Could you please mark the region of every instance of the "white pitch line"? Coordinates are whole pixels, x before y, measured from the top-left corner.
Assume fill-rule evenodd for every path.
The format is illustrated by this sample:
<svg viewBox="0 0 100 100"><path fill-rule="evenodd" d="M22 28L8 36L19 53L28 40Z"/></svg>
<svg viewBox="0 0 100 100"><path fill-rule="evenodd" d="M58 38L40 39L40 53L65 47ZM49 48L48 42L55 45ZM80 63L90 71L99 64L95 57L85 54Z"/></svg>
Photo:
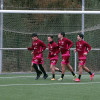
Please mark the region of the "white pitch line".
<svg viewBox="0 0 100 100"><path fill-rule="evenodd" d="M37 77L33 75L34 76L16 76L8 77L10 76L6 77L0 77L0 79L5 79L9 78L7 79L14 78L28 78ZM71 75L64 75L67 76L73 76ZM55 75L58 76L62 76L60 75ZM51 76L52 75L48 76L51 77ZM42 77L42 76L41 75L41 77Z"/></svg>
<svg viewBox="0 0 100 100"><path fill-rule="evenodd" d="M92 84L100 84L100 82L85 82L81 83L82 82L78 83L54 83L42 84L10 84L0 85L0 87L4 87L13 86L42 86L55 85L79 85Z"/></svg>
<svg viewBox="0 0 100 100"><path fill-rule="evenodd" d="M0 77L0 79L4 79L11 78L26 78L35 77L37 76L15 76L11 77Z"/></svg>

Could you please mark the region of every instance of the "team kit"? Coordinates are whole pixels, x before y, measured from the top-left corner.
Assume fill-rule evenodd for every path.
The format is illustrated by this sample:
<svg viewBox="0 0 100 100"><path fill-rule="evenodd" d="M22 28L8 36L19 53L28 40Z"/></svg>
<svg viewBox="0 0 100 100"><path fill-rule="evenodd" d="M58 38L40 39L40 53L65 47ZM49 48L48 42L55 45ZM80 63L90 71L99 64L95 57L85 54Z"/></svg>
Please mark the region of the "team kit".
<svg viewBox="0 0 100 100"><path fill-rule="evenodd" d="M82 70L84 70L89 73L90 76L90 80L93 80L94 75L95 74L91 72L87 66L86 68L86 63L87 55L90 51L91 50L91 46L85 41L83 40L84 36L84 35L80 33L77 35L76 50L75 48L74 53L78 52L79 66L78 64L79 74L77 78L77 76L74 72L72 66L71 66L69 61L70 55L70 49L73 45L73 43L70 39L66 38L65 37L65 32L62 32L58 34L58 39L59 37L58 44L53 40L53 35L49 35L48 38L48 51L49 49L48 58L46 58L50 60L50 67L52 74L52 76L51 81L56 80L55 75L55 71L61 72L61 76L58 80L58 81L62 81L64 79L65 69L66 65L67 67L72 74L73 76L73 80L76 82L80 82L82 73ZM33 32L32 37L33 43L32 41L32 46L27 48L29 51L33 51L32 52L31 54L33 55L32 62L31 66L35 69L37 75L35 79L36 80L38 80L43 72L43 79L47 79L48 75L43 67L43 52L47 47L45 43L38 38L38 34ZM57 66L56 68L56 64L58 60L58 55L60 52L62 57L61 66L61 71Z"/></svg>

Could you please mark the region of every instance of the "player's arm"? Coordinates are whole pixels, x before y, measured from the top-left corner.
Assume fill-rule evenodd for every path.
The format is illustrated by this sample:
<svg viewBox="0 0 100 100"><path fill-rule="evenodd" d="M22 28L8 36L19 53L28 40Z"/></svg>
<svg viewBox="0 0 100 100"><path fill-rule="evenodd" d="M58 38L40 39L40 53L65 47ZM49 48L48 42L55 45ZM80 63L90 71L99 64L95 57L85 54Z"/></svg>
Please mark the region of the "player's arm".
<svg viewBox="0 0 100 100"><path fill-rule="evenodd" d="M42 48L41 52L43 52L46 48L47 47L45 43L42 41L40 42L40 46L42 46Z"/></svg>
<svg viewBox="0 0 100 100"><path fill-rule="evenodd" d="M50 51L49 51L47 59L50 59ZM49 43L48 45L48 51L49 49Z"/></svg>
<svg viewBox="0 0 100 100"><path fill-rule="evenodd" d="M34 49L33 43L32 46L27 48L27 49L31 51L31 50L35 50Z"/></svg>
<svg viewBox="0 0 100 100"><path fill-rule="evenodd" d="M47 58L48 59L50 59L50 51Z"/></svg>
<svg viewBox="0 0 100 100"><path fill-rule="evenodd" d="M54 55L58 55L60 53L60 49L58 45L55 43L55 47L56 51Z"/></svg>
<svg viewBox="0 0 100 100"><path fill-rule="evenodd" d="M91 47L86 41L86 44L85 44L88 49L87 51L90 52L91 48Z"/></svg>
<svg viewBox="0 0 100 100"><path fill-rule="evenodd" d="M85 45L87 49L87 51L83 54L86 55L90 52L91 48L91 46L86 42L85 41Z"/></svg>
<svg viewBox="0 0 100 100"><path fill-rule="evenodd" d="M35 51L31 52L31 55L35 54L34 53L34 52Z"/></svg>
<svg viewBox="0 0 100 100"><path fill-rule="evenodd" d="M58 47L60 51L60 45L58 40Z"/></svg>
<svg viewBox="0 0 100 100"><path fill-rule="evenodd" d="M73 46L73 42L71 40L67 39L66 42L68 42L69 45L67 49L69 49Z"/></svg>

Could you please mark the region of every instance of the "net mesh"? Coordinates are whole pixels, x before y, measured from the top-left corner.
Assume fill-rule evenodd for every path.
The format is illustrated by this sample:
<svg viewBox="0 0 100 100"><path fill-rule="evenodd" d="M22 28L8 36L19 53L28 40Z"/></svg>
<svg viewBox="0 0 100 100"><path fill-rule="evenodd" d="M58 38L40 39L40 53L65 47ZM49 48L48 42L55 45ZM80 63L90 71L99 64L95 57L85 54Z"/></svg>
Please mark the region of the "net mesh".
<svg viewBox="0 0 100 100"><path fill-rule="evenodd" d="M46 45L48 44L47 37L48 34L53 34L55 42L58 42L57 34L63 31L67 33L66 37L73 41L74 45L73 46L74 49L77 41L76 39L77 33L80 33L81 31L81 24L82 22L81 15L61 14L34 14L4 14L3 17L4 20L3 25L3 48L26 48L32 44L31 34L36 31L39 35L39 39L43 41ZM32 57L31 52L30 52L26 50L4 50L3 53L3 72L9 72L26 71L30 71L31 61ZM44 0L46 2L42 2L42 4L36 0L34 2L34 8L32 6L30 3L27 3L27 0L16 0L18 1L10 0L8 1L4 0L4 9L58 9L77 10L81 10L81 4L80 0L76 0L77 4L76 6L75 2L68 1L68 5L70 5L70 3L73 3L72 6L68 6L64 5L67 0L61 1L64 2L63 5L61 7L62 3L57 3L56 0L48 0L50 1ZM84 39L93 47L91 48L100 48L99 41L100 43L100 15L85 15L85 35ZM100 51L94 51L94 50L90 52L87 59L87 65L91 70L96 71L100 70L99 66L100 64L99 60L100 60L99 54L100 56ZM47 71L50 71L49 65L50 66L49 60L47 60L47 58L48 50L45 50L44 55L44 66ZM96 10L98 6L98 10L99 8L98 3L95 4L95 1L94 4L94 9L92 4L90 4L91 3L87 1L85 2L86 6L86 10L89 9L93 10L92 9ZM74 53L71 49L70 65L71 64L74 69L74 64L75 56L74 58ZM57 64L57 67L61 68L60 61L61 63L61 55L59 55L59 60ZM49 5L53 3L50 2L54 2L55 1L54 5ZM90 5L92 6L90 8L89 4ZM60 8L59 6L60 4Z"/></svg>
<svg viewBox="0 0 100 100"><path fill-rule="evenodd" d="M58 42L57 34L62 31L66 31L64 32L70 31L68 32L79 30L81 29L81 19L81 15L73 15L75 16L69 15L46 15L40 14L36 15L30 14L31 15L25 14L4 14L4 32L3 47L6 48L27 48L25 47L31 46L32 41L31 37L31 33L35 32L39 33L39 39L43 41L47 45L48 43L47 38L47 34L51 34L55 35L54 38L55 42ZM26 51L10 51L8 50L3 52L3 71L23 71L29 71L30 69L31 61L32 57L31 52L24 50ZM48 51L45 51L44 54L44 66L47 71L51 70L49 69L50 63L49 65L49 60L47 60L47 57ZM77 40L72 37L74 37L76 38L74 34L69 34L68 37L69 38L73 41ZM73 56L71 58L71 63L73 66L74 68L74 54L72 53ZM61 57L60 55L60 59L57 65L58 66L60 67ZM70 20L68 23L69 18L72 19L72 21ZM77 22L77 25L73 24ZM14 68L11 67L15 66L14 67ZM80 20L78 20L79 18ZM8 64L8 68L7 66Z"/></svg>

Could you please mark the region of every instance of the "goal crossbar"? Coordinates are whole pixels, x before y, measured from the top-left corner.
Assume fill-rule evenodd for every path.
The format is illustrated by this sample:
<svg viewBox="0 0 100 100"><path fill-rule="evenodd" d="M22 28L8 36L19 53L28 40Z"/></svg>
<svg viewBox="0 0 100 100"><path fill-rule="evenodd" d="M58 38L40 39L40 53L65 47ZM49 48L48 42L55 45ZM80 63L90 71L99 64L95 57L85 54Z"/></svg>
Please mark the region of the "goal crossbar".
<svg viewBox="0 0 100 100"><path fill-rule="evenodd" d="M15 13L28 14L100 14L100 11L73 11L59 10L0 10L0 13Z"/></svg>

